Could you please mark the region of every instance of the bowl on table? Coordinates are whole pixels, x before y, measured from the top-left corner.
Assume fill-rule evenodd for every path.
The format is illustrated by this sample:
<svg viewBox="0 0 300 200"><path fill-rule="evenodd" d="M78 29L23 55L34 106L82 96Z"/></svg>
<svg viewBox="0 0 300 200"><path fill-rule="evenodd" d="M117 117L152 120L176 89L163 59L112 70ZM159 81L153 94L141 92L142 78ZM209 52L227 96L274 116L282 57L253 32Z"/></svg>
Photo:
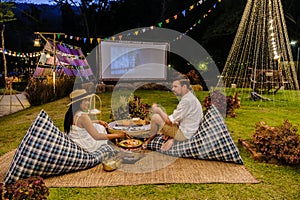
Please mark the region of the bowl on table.
<svg viewBox="0 0 300 200"><path fill-rule="evenodd" d="M143 143L141 140L130 138L132 139L127 139L120 142L117 145L121 147L121 151L122 163L129 164L133 164L139 160L142 156L141 151L141 147Z"/></svg>
<svg viewBox="0 0 300 200"><path fill-rule="evenodd" d="M133 164L135 163L142 158L143 155L141 153L141 148L138 148L134 149L124 149L121 151L122 157L122 163L125 164Z"/></svg>

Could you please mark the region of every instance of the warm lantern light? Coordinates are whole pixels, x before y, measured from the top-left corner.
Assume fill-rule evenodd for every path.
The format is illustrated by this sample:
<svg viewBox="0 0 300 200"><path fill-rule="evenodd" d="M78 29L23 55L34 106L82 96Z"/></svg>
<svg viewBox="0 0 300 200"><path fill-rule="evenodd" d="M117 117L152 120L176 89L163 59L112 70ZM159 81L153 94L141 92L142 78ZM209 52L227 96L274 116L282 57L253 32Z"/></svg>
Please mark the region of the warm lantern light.
<svg viewBox="0 0 300 200"><path fill-rule="evenodd" d="M35 39L34 42L34 47L40 47L41 46L40 41L40 39Z"/></svg>
<svg viewBox="0 0 300 200"><path fill-rule="evenodd" d="M297 44L297 41L294 41L294 40L289 43L293 46Z"/></svg>

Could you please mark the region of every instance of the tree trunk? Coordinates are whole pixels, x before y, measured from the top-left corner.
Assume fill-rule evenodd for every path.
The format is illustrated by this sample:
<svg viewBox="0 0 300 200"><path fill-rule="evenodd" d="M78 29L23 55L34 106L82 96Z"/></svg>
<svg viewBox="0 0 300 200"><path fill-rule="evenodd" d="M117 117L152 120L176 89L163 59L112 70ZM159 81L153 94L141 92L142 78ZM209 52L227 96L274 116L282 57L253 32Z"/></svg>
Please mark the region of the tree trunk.
<svg viewBox="0 0 300 200"><path fill-rule="evenodd" d="M82 12L84 26L87 38L91 37L90 36L90 32L89 28L88 19L87 17L88 13L87 4L85 0L81 0L81 14Z"/></svg>
<svg viewBox="0 0 300 200"><path fill-rule="evenodd" d="M2 50L3 60L4 72L4 76L5 80L4 85L6 88L6 84L7 70L7 63L5 54L4 35L5 28L5 24L3 23L1 32L2 44Z"/></svg>

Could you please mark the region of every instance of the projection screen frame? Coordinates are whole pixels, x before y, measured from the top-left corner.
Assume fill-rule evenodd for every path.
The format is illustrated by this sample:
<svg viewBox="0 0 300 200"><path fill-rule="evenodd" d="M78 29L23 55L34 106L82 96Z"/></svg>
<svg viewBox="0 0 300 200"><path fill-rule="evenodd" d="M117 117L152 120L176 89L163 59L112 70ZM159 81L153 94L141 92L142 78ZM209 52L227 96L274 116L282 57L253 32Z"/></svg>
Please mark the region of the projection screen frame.
<svg viewBox="0 0 300 200"><path fill-rule="evenodd" d="M163 69L162 77L149 78L131 77L127 80L129 81L131 80L136 81L140 80L142 81L157 80L161 81L162 80L166 80L168 79L167 66L168 53L170 52L170 46L169 42L157 42L133 41L127 40L129 41L123 40L114 41L112 40L104 40L106 41L101 41L99 45L99 53L98 55L100 59L99 60L99 67L100 65L99 76L100 82L107 81L118 81L121 77L123 81L127 79L121 76L121 75L117 76L117 75L113 77L111 73L111 77L107 77L107 73L104 77L103 74L103 66L104 60L103 62L104 57L103 54L104 49L104 45L107 44L114 46L120 46L122 45L126 47L132 45L137 49L151 49L149 48L145 48L145 44L147 46L153 46L154 48L152 49L158 49L156 48L155 47L164 47L164 49L162 49L158 48L159 51L164 50L163 61L165 63L156 63L156 64L165 66ZM139 45L142 47L138 48L138 46ZM106 71L108 67L105 68ZM106 62L104 65L106 65L107 66Z"/></svg>

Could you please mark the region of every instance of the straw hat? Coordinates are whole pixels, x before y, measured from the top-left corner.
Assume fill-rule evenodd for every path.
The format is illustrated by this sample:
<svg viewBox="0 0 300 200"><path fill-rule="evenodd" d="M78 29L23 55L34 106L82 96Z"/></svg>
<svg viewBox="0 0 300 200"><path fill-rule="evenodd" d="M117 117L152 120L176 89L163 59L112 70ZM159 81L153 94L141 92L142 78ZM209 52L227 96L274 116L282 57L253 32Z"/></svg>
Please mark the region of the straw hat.
<svg viewBox="0 0 300 200"><path fill-rule="evenodd" d="M77 89L73 91L72 91L69 96L71 100L71 102L66 106L69 106L74 103L84 99L89 98L95 95L93 94L88 94L86 90L84 89Z"/></svg>

